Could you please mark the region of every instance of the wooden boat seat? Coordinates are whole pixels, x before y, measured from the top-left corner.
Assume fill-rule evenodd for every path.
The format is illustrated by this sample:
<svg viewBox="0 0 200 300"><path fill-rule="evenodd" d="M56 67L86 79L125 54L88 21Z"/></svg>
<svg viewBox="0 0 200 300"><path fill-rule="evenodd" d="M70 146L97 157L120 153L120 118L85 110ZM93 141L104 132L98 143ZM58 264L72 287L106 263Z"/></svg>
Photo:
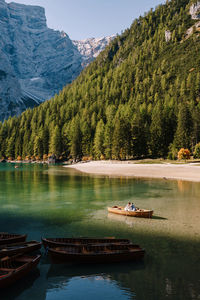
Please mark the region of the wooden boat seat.
<svg viewBox="0 0 200 300"><path fill-rule="evenodd" d="M88 249L83 248L82 251L83 254L87 254L92 252L87 250Z"/></svg>
<svg viewBox="0 0 200 300"><path fill-rule="evenodd" d="M26 258L20 257L18 258L16 258L15 261L17 263L26 263L30 261L25 257Z"/></svg>
<svg viewBox="0 0 200 300"><path fill-rule="evenodd" d="M16 270L13 268L0 268L1 271L10 272L12 272Z"/></svg>
<svg viewBox="0 0 200 300"><path fill-rule="evenodd" d="M5 256L7 257L3 257L0 261L1 262L3 262L9 259L9 256Z"/></svg>

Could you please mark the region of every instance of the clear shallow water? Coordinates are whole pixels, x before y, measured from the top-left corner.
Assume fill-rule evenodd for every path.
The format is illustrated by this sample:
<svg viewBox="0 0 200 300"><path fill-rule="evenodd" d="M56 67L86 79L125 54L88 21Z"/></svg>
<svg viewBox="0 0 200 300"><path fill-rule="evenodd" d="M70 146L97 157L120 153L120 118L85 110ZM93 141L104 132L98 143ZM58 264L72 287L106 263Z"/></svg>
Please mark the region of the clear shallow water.
<svg viewBox="0 0 200 300"><path fill-rule="evenodd" d="M128 238L146 248L146 255L144 262L136 263L84 266L70 266L50 265L48 258L43 256L38 270L25 279L25 281L14 286L11 291L3 292L0 298L8 300L13 299L22 300L29 299L46 300L75 299L129 299L146 300L169 299L177 300L200 299L200 257L199 253L200 239L200 184L180 181L127 179L84 175L72 169L67 169L60 166L21 165L17 170L12 164L0 164L0 231L7 231L21 233L28 233L28 239L35 239L40 240L41 236L111 236ZM107 207L115 204L124 205L129 201L134 202L138 207L154 209L155 215L153 219L140 219L108 214Z"/></svg>

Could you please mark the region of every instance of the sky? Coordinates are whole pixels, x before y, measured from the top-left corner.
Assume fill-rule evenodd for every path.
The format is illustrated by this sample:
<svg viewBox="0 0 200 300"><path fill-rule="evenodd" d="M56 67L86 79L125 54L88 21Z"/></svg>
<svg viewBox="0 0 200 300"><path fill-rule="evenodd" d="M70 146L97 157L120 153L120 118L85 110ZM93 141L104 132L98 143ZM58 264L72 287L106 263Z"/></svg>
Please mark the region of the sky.
<svg viewBox="0 0 200 300"><path fill-rule="evenodd" d="M16 0L12 1L6 0L7 3L11 2L15 2L28 5L38 5L45 8L48 27L54 29L66 32L72 40L81 40L92 37L98 38L115 34L120 33L131 25L134 19L142 15L150 9L155 7L165 1L162 0Z"/></svg>

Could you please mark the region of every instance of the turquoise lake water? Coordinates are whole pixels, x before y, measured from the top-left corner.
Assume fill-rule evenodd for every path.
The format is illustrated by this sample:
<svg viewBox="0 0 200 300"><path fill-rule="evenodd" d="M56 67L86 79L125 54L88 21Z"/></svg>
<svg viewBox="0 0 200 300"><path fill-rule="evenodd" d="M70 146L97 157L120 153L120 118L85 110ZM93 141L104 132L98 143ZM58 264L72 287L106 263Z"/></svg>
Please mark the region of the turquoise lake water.
<svg viewBox="0 0 200 300"><path fill-rule="evenodd" d="M89 265L52 265L42 250L42 258L37 270L7 291L0 292L0 299L7 300L15 299L20 300L54 300L115 299L124 300L128 299L143 300L179 300L200 299L200 184L196 183L179 181L121 178L111 178L107 176L95 176L80 173L72 169L61 166L50 166L22 164L17 170L13 164L1 164L0 165L0 231L4 231L28 234L28 240L34 239L40 240L41 236L58 237L76 237L80 236L97 237L113 236L121 238L128 238L146 249L145 260L139 263L132 263ZM130 201L139 207L154 210L154 217L150 219L142 219L108 214L107 207L115 204L124 205Z"/></svg>

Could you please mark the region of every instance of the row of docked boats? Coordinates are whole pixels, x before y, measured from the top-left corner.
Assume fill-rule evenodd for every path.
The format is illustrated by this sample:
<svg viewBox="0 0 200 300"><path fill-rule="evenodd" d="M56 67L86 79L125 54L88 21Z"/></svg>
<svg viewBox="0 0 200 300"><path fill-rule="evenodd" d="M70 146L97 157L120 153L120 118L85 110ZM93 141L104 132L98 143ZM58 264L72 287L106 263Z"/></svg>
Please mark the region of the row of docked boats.
<svg viewBox="0 0 200 300"><path fill-rule="evenodd" d="M5 288L13 284L17 281L23 278L30 272L35 268L36 268L40 260L41 256L40 254L34 255L28 255L32 252L39 250L41 247L42 243L35 241L26 242L27 235L23 235L4 233L0 233L0 289Z"/></svg>
<svg viewBox="0 0 200 300"><path fill-rule="evenodd" d="M143 258L146 251L138 245L133 245L129 239L118 239L113 237L105 238L42 238L42 242L32 241L26 242L27 235L20 235L5 233L0 233L0 288L5 288L21 278L22 278L36 267L40 261L41 255L37 254L30 256L30 253L39 250L43 244L51 259L52 263L105 263L122 262L139 260Z"/></svg>

